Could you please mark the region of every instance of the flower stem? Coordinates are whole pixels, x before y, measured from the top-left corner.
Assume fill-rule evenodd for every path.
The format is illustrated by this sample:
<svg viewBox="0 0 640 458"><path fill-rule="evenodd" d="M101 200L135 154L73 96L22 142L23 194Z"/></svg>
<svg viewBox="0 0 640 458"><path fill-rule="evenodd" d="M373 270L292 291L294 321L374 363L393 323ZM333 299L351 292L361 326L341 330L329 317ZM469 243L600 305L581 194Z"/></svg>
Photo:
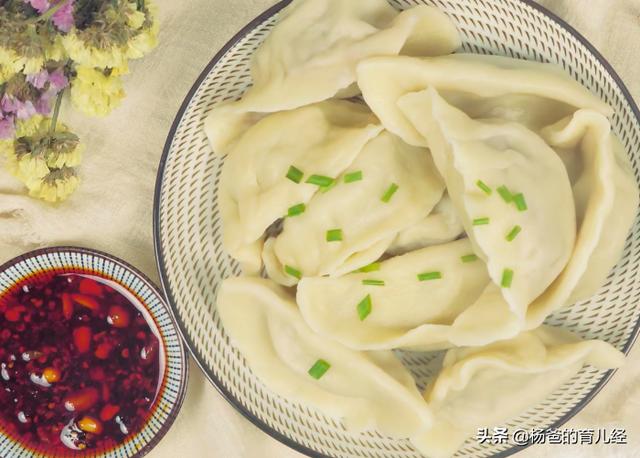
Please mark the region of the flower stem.
<svg viewBox="0 0 640 458"><path fill-rule="evenodd" d="M65 90L61 90L58 94L57 96L53 114L52 117L49 129L49 134L52 135L55 133L59 114L63 95Z"/></svg>

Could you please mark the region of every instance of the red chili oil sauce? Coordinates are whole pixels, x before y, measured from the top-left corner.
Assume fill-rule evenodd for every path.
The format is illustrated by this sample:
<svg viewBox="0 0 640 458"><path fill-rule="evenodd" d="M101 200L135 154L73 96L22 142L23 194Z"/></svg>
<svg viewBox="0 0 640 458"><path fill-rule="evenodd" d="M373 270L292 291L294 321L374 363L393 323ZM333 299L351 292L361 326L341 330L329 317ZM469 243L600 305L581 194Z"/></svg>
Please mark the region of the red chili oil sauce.
<svg viewBox="0 0 640 458"><path fill-rule="evenodd" d="M134 294L111 280L88 273L63 273L50 271L39 273L22 281L0 296L0 430L29 447L49 455L68 454L73 450L108 450L124 442L141 430L153 412L154 403L161 386L164 361L164 349L153 319Z"/></svg>

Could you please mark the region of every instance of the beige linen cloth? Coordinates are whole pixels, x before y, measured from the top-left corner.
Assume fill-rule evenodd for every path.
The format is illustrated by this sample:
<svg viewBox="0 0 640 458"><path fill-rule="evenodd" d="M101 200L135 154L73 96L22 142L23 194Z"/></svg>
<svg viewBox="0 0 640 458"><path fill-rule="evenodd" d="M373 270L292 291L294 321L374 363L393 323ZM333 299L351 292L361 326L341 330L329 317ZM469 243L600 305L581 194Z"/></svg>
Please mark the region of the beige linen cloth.
<svg viewBox="0 0 640 458"><path fill-rule="evenodd" d="M132 65L132 74L126 78L127 97L122 106L104 120L85 118L73 112L67 104L63 109L63 119L76 131L87 146L85 160L81 168L82 186L70 200L56 207L25 197L21 185L4 172L0 170L0 263L36 247L71 244L104 250L131 262L157 281L152 236L152 206L156 172L166 135L185 94L209 60L237 31L275 1L271 0L156 0L160 8L161 46L145 59ZM202 376L193 363L188 395L180 415L169 433L149 456L156 458L283 458L301 456L262 433L233 409ZM636 348L630 355L626 366L618 371L611 381L589 405L564 427L571 428L626 428L629 444L613 446L535 446L517 455L524 457L640 457L640 348ZM636 100L640 100L640 0L543 0L544 4L579 30L608 58L627 84Z"/></svg>

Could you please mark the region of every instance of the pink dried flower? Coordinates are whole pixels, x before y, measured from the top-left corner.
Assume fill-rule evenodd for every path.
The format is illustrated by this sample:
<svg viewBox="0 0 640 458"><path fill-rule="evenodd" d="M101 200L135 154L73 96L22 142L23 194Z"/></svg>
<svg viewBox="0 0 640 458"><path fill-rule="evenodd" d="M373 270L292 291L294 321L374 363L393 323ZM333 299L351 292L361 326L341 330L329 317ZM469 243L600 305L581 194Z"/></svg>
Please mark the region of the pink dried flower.
<svg viewBox="0 0 640 458"><path fill-rule="evenodd" d="M65 32L69 32L74 25L74 21L73 12L74 8L73 6L74 0L59 0L65 2L66 2L52 17L53 22L61 31Z"/></svg>
<svg viewBox="0 0 640 458"><path fill-rule="evenodd" d="M47 70L43 70L37 73L26 75L26 81L30 83L33 86L38 89L43 89L49 80L49 74Z"/></svg>
<svg viewBox="0 0 640 458"><path fill-rule="evenodd" d="M34 115L38 113L33 103L29 100L24 102L20 102L18 109L16 112L16 117L23 120L31 118Z"/></svg>
<svg viewBox="0 0 640 458"><path fill-rule="evenodd" d="M59 68L52 72L49 76L50 87L58 92L68 86L68 80L62 68Z"/></svg>
<svg viewBox="0 0 640 458"><path fill-rule="evenodd" d="M47 94L49 93L44 93L36 102L35 107L36 111L40 114L46 116L51 112L51 103L52 97Z"/></svg>
<svg viewBox="0 0 640 458"><path fill-rule="evenodd" d="M9 139L14 136L15 130L14 121L12 117L5 117L0 111L0 139Z"/></svg>
<svg viewBox="0 0 640 458"><path fill-rule="evenodd" d="M19 105L19 100L14 97L7 94L4 94L0 101L0 108L6 113L14 113L18 111Z"/></svg>

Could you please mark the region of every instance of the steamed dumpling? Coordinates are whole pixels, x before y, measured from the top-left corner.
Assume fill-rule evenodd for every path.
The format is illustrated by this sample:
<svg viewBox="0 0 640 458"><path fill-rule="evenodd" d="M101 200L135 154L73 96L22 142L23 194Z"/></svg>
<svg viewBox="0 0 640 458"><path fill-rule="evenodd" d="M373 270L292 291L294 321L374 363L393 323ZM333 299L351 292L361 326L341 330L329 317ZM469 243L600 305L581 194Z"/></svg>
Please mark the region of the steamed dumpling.
<svg viewBox="0 0 640 458"><path fill-rule="evenodd" d="M446 183L450 195L479 256L486 261L489 273L494 283L502 288L502 293L513 312L519 319L523 319L530 303L547 289L565 267L572 253L576 236L575 207L570 183L565 166L556 153L536 134L520 124L496 120L486 121L473 120L460 110L450 105L433 89L404 95L397 104L403 114L429 142L435 162Z"/></svg>
<svg viewBox="0 0 640 458"><path fill-rule="evenodd" d="M304 212L298 216L286 218L282 232L265 252L265 267L270 278L288 286L295 284L300 278L327 275L340 275L367 265L381 256L398 232L416 223L428 215L442 197L444 186L427 149L409 146L397 137L385 131L367 144L355 160L341 176L332 175L336 180L336 185L326 192L317 193L308 203Z"/></svg>
<svg viewBox="0 0 640 458"><path fill-rule="evenodd" d="M256 273L260 269L263 232L273 223L287 214L290 207L308 202L319 188L305 182L311 174L338 176L351 164L367 142L382 131L378 121L364 106L349 102L332 100L290 111L272 114L263 119L247 131L233 149L233 153L225 160L219 190L219 200L223 221L223 243L227 252L240 261L246 273ZM292 165L305 174L298 183L286 177Z"/></svg>
<svg viewBox="0 0 640 458"><path fill-rule="evenodd" d="M387 248L386 253L390 255L400 255L429 246L445 243L455 240L464 233L464 228L460 219L457 215L450 197L446 193L430 214L418 223L403 230L396 236L391 245Z"/></svg>
<svg viewBox="0 0 640 458"><path fill-rule="evenodd" d="M378 57L365 60L357 66L357 81L365 100L387 129L415 146L427 146L427 140L417 127L398 106L398 100L408 93L422 91L429 87L436 89L448 102L467 113L471 118L497 118L520 123L534 130L551 124L574 112L577 108L589 108L608 116L612 114L611 108L570 77L553 65L495 56L459 54L422 59L407 57Z"/></svg>
<svg viewBox="0 0 640 458"><path fill-rule="evenodd" d="M580 110L572 116L544 129L542 134L548 143L559 151L575 176L573 187L576 205L576 212L579 230L575 248L569 263L561 275L547 291L531 305L527 318L529 328L535 328L552 312L561 307L590 297L602 286L609 272L619 259L629 230L635 218L639 199L637 185L622 145L612 134L609 121L599 113L588 110Z"/></svg>
<svg viewBox="0 0 640 458"><path fill-rule="evenodd" d="M373 350L402 348L422 351L449 346L448 338L449 326L464 309L475 302L490 281L484 263L473 255L471 244L467 238L453 242L429 247L384 261L369 272L358 272L335 278L320 277L302 279L298 286L296 299L303 316L310 327L323 336L333 339L351 348L363 350ZM419 280L418 275L432 273L438 278ZM369 314L364 315L367 309L360 309L360 304L368 299Z"/></svg>
<svg viewBox="0 0 640 458"><path fill-rule="evenodd" d="M431 413L418 390L410 373L391 352L357 352L316 334L305 324L295 303L285 289L268 280L257 278L241 277L224 280L218 294L217 308L226 332L233 343L243 355L254 374L271 390L289 400L317 410L326 415L343 419L347 429L355 432L375 429L392 437L405 438L424 433L431 423ZM320 359L331 366L318 378L310 376L309 371Z"/></svg>
<svg viewBox="0 0 640 458"><path fill-rule="evenodd" d="M253 85L240 101L224 103L213 110L205 122L205 130L216 154L226 154L231 144L263 113L287 110L322 101L335 96L355 96L355 66L363 59L374 56L405 54L429 56L452 53L461 43L456 28L444 13L433 7L421 6L399 13L384 0L294 0L281 14L281 19L255 54L252 66Z"/></svg>
<svg viewBox="0 0 640 458"><path fill-rule="evenodd" d="M624 355L606 342L594 340L583 341L569 331L543 326L533 331L524 333L513 339L482 347L453 349L447 352L441 371L425 392L425 398L434 412L435 422L433 428L425 435L413 441L420 451L430 458L442 458L452 456L466 439L474 435L479 427L490 427L497 426L541 402L555 390L568 381L586 364L602 369L620 368L624 361Z"/></svg>

